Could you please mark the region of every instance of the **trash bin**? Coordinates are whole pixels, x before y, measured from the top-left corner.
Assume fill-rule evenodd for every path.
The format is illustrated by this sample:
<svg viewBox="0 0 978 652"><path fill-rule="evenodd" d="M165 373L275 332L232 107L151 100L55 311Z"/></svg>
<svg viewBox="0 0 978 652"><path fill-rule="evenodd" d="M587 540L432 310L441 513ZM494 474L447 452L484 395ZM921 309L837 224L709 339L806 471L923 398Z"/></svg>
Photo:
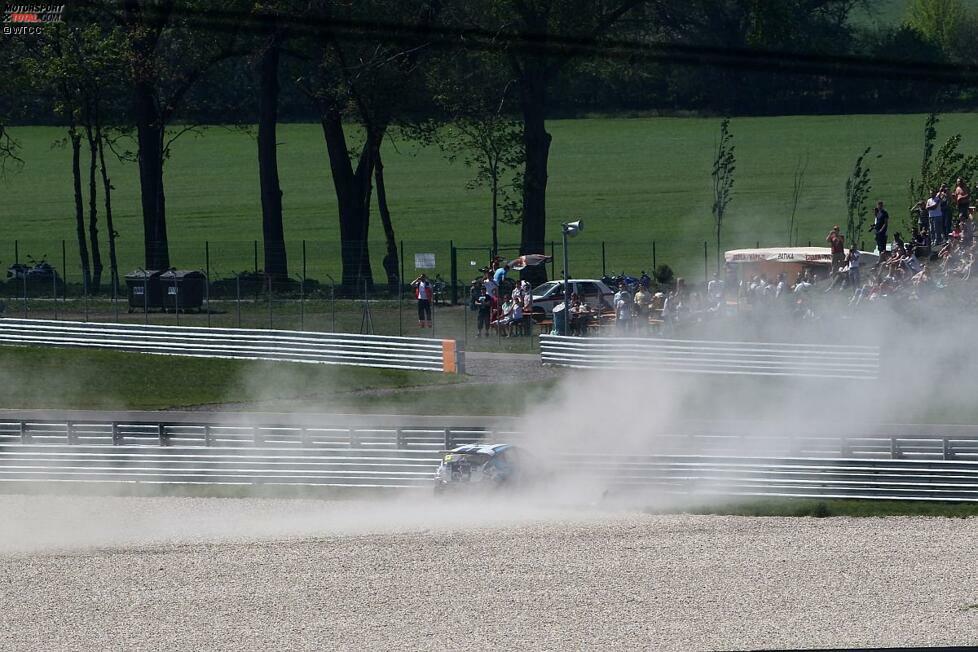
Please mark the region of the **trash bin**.
<svg viewBox="0 0 978 652"><path fill-rule="evenodd" d="M565 322L567 315L563 301L554 307L552 315L553 315L553 334L562 335L565 333Z"/></svg>
<svg viewBox="0 0 978 652"><path fill-rule="evenodd" d="M164 309L168 311L182 311L195 310L199 312L203 306L205 282L206 278L204 273L196 270L170 270L160 275Z"/></svg>
<svg viewBox="0 0 978 652"><path fill-rule="evenodd" d="M163 305L162 291L160 284L160 276L162 272L158 270L137 270L125 275L129 305L128 312L140 311L152 309L161 309Z"/></svg>

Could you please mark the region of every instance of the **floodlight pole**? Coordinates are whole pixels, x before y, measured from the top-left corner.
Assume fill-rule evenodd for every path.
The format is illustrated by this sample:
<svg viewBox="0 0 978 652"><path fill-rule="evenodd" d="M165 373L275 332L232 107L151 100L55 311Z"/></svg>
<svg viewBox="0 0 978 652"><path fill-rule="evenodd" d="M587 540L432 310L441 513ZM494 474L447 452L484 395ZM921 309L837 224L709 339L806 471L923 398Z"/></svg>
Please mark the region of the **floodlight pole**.
<svg viewBox="0 0 978 652"><path fill-rule="evenodd" d="M564 287L564 301L563 336L569 336L570 302L569 275L568 248L568 224L563 222L562 227L563 267Z"/></svg>

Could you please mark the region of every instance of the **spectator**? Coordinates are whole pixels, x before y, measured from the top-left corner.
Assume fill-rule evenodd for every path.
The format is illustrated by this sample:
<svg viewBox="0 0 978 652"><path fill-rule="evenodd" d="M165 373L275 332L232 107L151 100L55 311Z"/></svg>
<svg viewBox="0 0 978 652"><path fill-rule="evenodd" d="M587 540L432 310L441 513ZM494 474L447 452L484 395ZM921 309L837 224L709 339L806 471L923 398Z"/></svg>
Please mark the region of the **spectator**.
<svg viewBox="0 0 978 652"><path fill-rule="evenodd" d="M641 318L647 317L649 314L649 309L652 299L652 295L648 288L640 283L634 297L634 301L636 317Z"/></svg>
<svg viewBox="0 0 978 652"><path fill-rule="evenodd" d="M883 201L878 201L875 211L874 223L869 230L875 231L875 238L878 252L882 255L886 251L887 233L889 218L888 212L885 210Z"/></svg>
<svg viewBox="0 0 978 652"><path fill-rule="evenodd" d="M962 243L963 246L969 248L973 246L975 233L975 223L970 211L961 219Z"/></svg>
<svg viewBox="0 0 978 652"><path fill-rule="evenodd" d="M418 311L419 328L432 327L432 315L431 311L432 291L432 286L425 274L422 274L412 282L411 286L415 289Z"/></svg>
<svg viewBox="0 0 978 652"><path fill-rule="evenodd" d="M860 286L860 259L861 255L857 247L853 244L850 249L847 259L848 267L848 276L849 286L855 289Z"/></svg>
<svg viewBox="0 0 978 652"><path fill-rule="evenodd" d="M502 287L503 282L506 278L510 268L508 264L504 264L504 265L496 269L493 276L493 280L497 286Z"/></svg>
<svg viewBox="0 0 978 652"><path fill-rule="evenodd" d="M524 334L528 336L532 336L532 330L533 322L532 318L533 310L533 303L532 290L528 281L522 280L520 286L522 291L523 305L522 309L523 313L523 326Z"/></svg>
<svg viewBox="0 0 978 652"><path fill-rule="evenodd" d="M633 301L625 283L623 282L619 285L619 290L614 297L614 304L616 320L620 327L624 330L629 330Z"/></svg>
<svg viewBox="0 0 978 652"><path fill-rule="evenodd" d="M930 198L926 201L925 206L928 216L928 230L930 234L932 245L937 246L941 245L944 240L941 229L942 226L941 201L939 190L935 188L932 193Z"/></svg>
<svg viewBox="0 0 978 652"><path fill-rule="evenodd" d="M826 237L826 242L829 242L832 257L831 270L831 274L835 274L844 263L845 259L845 250L844 237L840 232L840 227L836 224Z"/></svg>
<svg viewBox="0 0 978 652"><path fill-rule="evenodd" d="M963 178L958 178L953 195L954 201L957 208L958 218L963 221L968 217L970 204L970 191Z"/></svg>
<svg viewBox="0 0 978 652"><path fill-rule="evenodd" d="M488 271L485 274L483 281L483 285L492 301L496 302L498 298L498 284L493 279Z"/></svg>
<svg viewBox="0 0 978 652"><path fill-rule="evenodd" d="M951 211L950 205L951 199L947 184L942 184L939 194L941 213L941 234L943 241L947 242L947 235L951 229L951 221L950 217Z"/></svg>
<svg viewBox="0 0 978 652"><path fill-rule="evenodd" d="M491 307L492 307L492 299L487 293L486 289L483 285L479 291L479 296L475 299L475 304L477 311L477 337L481 337L484 329L486 337L489 335Z"/></svg>
<svg viewBox="0 0 978 652"><path fill-rule="evenodd" d="M645 270L643 270L640 277L639 282L640 286L648 291L651 285L651 278L647 274Z"/></svg>

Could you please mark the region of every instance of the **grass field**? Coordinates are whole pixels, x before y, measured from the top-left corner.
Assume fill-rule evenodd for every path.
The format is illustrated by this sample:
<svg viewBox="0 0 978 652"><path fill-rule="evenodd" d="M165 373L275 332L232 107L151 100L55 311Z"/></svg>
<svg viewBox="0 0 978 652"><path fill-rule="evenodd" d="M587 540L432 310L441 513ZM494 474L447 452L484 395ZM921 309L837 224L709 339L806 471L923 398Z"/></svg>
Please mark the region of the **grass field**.
<svg viewBox="0 0 978 652"><path fill-rule="evenodd" d="M390 413L416 414L421 404L425 414L478 415L510 414L514 410L522 410L554 389L555 381L539 381L530 386L517 383L490 384L471 382L466 377L423 372L293 363L203 359L107 351L5 347L0 347L0 407L11 409L127 409L137 410L211 408L231 404L240 411L277 411Z"/></svg>
<svg viewBox="0 0 978 652"><path fill-rule="evenodd" d="M587 228L572 244L572 273L583 276L601 273L601 242L606 242L607 269L638 271L651 265L651 242L656 241L658 263L665 262L694 279L703 277L703 241L712 241L710 166L719 119L696 118L599 118L554 121L548 125L553 135L549 190L549 237L557 238L559 220L581 217ZM785 242L794 168L803 156L811 158L798 212L800 242L821 241L831 224L844 222L844 183L857 155L868 145L884 157L872 161L874 196L888 201L897 219L907 205L906 183L919 164L923 115L869 115L859 116L739 118L732 121L738 160L735 191L724 229L724 248ZM181 267L203 267L205 239L210 242L212 274L217 277L254 267L253 240L260 238L260 212L254 139L243 132L211 127L201 137L187 136L176 142L166 173L169 228L174 264ZM479 249L461 253L461 275L466 277L470 260L482 263L489 238L486 193L464 189L470 171L446 161L439 151L402 141L387 145L385 157L388 193L398 239L404 239L408 275L413 274L413 253L435 252L439 273L449 276L448 243ZM17 239L20 259L45 257L60 266L62 238L68 243L69 281L77 278L69 152L51 146L64 133L58 128L18 128L13 133L23 143L24 169L0 183L0 266L12 264ZM321 133L315 124L282 125L280 160L291 268L300 275L302 239L307 241L307 265L310 278L339 277L336 210ZM136 166L115 163L112 174L122 270L141 264L141 239ZM969 113L945 116L940 136L963 132L966 151L978 149L978 117ZM518 227L503 225L501 240L510 244L518 242ZM380 246L372 249L378 276ZM371 238L381 239L379 224L374 225Z"/></svg>

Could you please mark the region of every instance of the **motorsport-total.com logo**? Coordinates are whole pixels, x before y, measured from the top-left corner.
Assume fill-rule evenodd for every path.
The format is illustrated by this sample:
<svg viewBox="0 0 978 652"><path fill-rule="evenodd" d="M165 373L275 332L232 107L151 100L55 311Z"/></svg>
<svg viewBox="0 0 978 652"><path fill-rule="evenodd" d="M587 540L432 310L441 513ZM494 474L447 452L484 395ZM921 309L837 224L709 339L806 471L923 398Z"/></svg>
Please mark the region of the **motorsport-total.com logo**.
<svg viewBox="0 0 978 652"><path fill-rule="evenodd" d="M46 24L63 22L64 4L5 4L3 10L2 31L3 35L13 35L17 34L34 35L42 33Z"/></svg>

